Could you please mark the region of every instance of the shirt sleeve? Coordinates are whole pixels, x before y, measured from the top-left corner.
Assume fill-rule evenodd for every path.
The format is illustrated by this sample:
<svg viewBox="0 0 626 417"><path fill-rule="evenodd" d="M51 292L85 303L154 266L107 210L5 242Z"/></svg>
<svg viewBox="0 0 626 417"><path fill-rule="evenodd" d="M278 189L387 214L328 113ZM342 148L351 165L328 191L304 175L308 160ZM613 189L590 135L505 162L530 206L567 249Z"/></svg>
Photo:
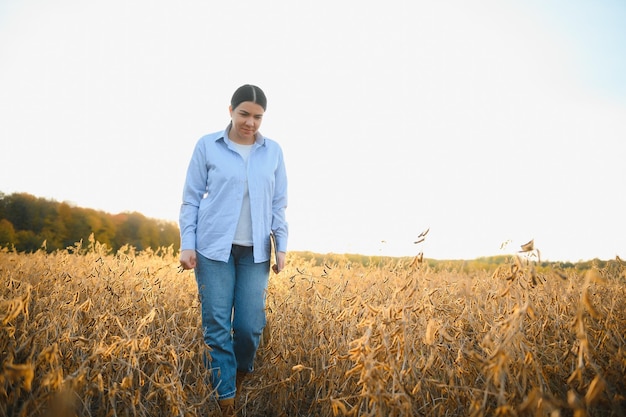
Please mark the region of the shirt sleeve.
<svg viewBox="0 0 626 417"><path fill-rule="evenodd" d="M206 187L208 174L205 149L201 140L195 146L187 172L185 183L183 190L182 203L179 218L179 222L181 238L181 250L191 249L196 250L196 234L199 208L201 200L206 192Z"/></svg>
<svg viewBox="0 0 626 417"><path fill-rule="evenodd" d="M277 251L286 252L287 250L288 232L288 224L286 220L286 211L288 199L287 194L287 177L282 150L280 150L278 163L275 173L275 188L272 203L272 230L275 234Z"/></svg>

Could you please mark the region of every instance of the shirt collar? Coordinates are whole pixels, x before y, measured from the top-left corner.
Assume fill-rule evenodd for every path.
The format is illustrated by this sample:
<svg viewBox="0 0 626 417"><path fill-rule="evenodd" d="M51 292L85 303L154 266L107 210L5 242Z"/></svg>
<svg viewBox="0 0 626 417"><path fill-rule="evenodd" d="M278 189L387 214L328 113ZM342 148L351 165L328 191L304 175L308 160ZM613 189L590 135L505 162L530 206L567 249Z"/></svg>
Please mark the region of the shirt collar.
<svg viewBox="0 0 626 417"><path fill-rule="evenodd" d="M219 135L216 139L216 141L222 139L229 146L232 142L233 143L228 136L228 132L229 132L232 126L232 122L230 122L221 135ZM261 133L257 131L255 135L255 144L258 146L264 146L265 144L265 138Z"/></svg>

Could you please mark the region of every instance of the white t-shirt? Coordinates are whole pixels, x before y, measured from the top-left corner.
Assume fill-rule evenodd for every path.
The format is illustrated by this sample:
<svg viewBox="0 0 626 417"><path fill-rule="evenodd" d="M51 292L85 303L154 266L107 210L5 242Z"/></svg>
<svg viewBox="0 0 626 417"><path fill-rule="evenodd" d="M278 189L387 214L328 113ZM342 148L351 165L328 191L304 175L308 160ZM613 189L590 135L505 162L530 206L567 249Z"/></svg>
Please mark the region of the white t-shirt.
<svg viewBox="0 0 626 417"><path fill-rule="evenodd" d="M244 189L244 193L241 211L234 239L233 240L233 244L244 246L253 246L252 231L252 224L250 200L247 177L246 179ZM244 160L246 166L247 166L250 153L253 145L244 145L233 142L231 142L234 147Z"/></svg>

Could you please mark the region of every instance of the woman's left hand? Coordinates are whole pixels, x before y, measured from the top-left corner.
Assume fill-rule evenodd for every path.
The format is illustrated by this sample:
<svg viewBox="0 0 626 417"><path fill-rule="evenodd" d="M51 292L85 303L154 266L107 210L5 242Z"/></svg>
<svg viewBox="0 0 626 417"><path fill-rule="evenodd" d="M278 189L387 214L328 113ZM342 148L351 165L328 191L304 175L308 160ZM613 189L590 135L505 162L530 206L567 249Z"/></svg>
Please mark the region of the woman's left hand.
<svg viewBox="0 0 626 417"><path fill-rule="evenodd" d="M284 269L286 260L286 253L284 252L278 251L277 254L277 264L272 265L272 270L277 274Z"/></svg>

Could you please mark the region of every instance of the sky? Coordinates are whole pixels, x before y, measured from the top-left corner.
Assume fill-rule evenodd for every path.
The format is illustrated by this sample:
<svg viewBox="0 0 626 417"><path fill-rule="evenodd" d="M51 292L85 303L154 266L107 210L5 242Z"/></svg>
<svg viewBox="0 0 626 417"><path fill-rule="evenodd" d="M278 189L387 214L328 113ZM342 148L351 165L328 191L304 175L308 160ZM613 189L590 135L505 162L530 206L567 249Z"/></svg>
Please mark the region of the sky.
<svg viewBox="0 0 626 417"><path fill-rule="evenodd" d="M201 136L227 127L229 99L236 88L248 82L262 87L269 100L261 132L282 144L289 177L289 250L411 257L420 252L433 259L463 259L516 253L531 238L544 260L572 261L626 257L626 3L620 0L440 1L389 0L384 2L345 0L287 1L164 1L0 0L0 192L21 192L113 213L136 211L153 218L177 221L186 170L194 145ZM429 231L423 243L414 243L425 229Z"/></svg>

